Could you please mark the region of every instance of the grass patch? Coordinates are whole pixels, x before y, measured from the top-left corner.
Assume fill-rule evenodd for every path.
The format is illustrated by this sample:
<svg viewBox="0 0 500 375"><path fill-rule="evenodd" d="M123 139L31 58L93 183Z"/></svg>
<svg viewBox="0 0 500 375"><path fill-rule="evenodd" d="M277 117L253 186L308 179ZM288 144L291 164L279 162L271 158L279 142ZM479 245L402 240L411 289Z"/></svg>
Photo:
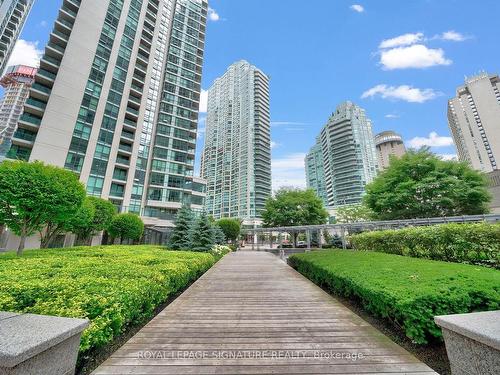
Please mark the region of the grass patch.
<svg viewBox="0 0 500 375"><path fill-rule="evenodd" d="M407 257L374 252L334 250L293 255L289 260L289 264L318 285L335 294L360 302L364 309L376 316L389 319L404 331L406 335L416 343L423 344L441 338L441 330L434 324L433 316L441 315L500 309L500 272L491 268Z"/></svg>
<svg viewBox="0 0 500 375"><path fill-rule="evenodd" d="M157 246L101 246L62 249L26 251L22 258L16 257L14 253L0 254L0 311L38 314L89 319L92 323L83 333L80 348L80 354L107 344L126 330L128 326L136 324L152 316L155 309L171 296L182 290L206 271L215 263L215 257L206 253L182 252L173 252Z"/></svg>

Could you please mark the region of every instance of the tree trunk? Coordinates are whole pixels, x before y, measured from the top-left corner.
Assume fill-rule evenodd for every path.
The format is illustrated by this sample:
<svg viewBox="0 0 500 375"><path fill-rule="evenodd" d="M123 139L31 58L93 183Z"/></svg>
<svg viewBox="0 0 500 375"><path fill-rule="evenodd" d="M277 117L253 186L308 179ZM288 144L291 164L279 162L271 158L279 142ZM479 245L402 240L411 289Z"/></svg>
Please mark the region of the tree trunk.
<svg viewBox="0 0 500 375"><path fill-rule="evenodd" d="M4 225L0 225L0 247L1 249L5 241L6 242L8 241L6 241L7 239L4 240L3 237L3 233L4 235L5 229L6 227ZM5 246L7 246L7 245L5 242Z"/></svg>
<svg viewBox="0 0 500 375"><path fill-rule="evenodd" d="M293 234L293 238L294 248L297 248L298 244L297 245L298 240L297 242L298 238L298 233L294 232Z"/></svg>
<svg viewBox="0 0 500 375"><path fill-rule="evenodd" d="M50 223L45 230L45 234L44 235L42 231L40 234L41 234L41 246L39 246L43 249L47 249L50 245L56 236L59 234L61 230L60 230L59 226L52 227L54 226Z"/></svg>
<svg viewBox="0 0 500 375"><path fill-rule="evenodd" d="M17 256L19 256L19 257L23 255L23 251L25 247L26 237L26 235L24 231L23 231L20 237L20 243L17 252Z"/></svg>
<svg viewBox="0 0 500 375"><path fill-rule="evenodd" d="M108 245L109 243L110 238L108 237L110 237L107 231L105 231L107 230L103 231L101 241L101 245Z"/></svg>

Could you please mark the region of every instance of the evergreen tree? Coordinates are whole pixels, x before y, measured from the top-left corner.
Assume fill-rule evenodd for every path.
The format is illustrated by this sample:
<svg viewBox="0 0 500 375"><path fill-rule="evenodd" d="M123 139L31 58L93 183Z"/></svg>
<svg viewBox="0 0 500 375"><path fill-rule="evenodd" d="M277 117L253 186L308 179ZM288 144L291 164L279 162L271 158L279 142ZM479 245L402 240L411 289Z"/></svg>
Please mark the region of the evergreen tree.
<svg viewBox="0 0 500 375"><path fill-rule="evenodd" d="M215 243L215 237L213 229L206 212L202 212L195 222L191 229L191 250L196 251L203 252L207 252L211 250Z"/></svg>
<svg viewBox="0 0 500 375"><path fill-rule="evenodd" d="M172 235L169 241L169 248L173 250L188 250L191 244L190 241L190 231L193 224L193 214L191 209L187 206L183 206L178 212L175 223L175 227L173 231Z"/></svg>
<svg viewBox="0 0 500 375"><path fill-rule="evenodd" d="M219 245L223 245L226 244L226 237L222 229L219 225L215 224L214 224L212 229L213 229L215 241L215 243Z"/></svg>

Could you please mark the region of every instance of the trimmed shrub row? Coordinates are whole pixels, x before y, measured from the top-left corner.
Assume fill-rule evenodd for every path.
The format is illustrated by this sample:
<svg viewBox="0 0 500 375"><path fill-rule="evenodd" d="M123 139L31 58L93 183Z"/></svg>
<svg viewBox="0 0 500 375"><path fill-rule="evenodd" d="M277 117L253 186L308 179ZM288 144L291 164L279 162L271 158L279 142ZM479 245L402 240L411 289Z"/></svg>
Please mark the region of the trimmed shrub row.
<svg viewBox="0 0 500 375"><path fill-rule="evenodd" d="M361 233L350 236L351 243L356 249L373 251L452 262L487 265L500 268L500 224L447 224L424 227L414 227L395 230L387 230Z"/></svg>
<svg viewBox="0 0 500 375"><path fill-rule="evenodd" d="M492 268L412 258L374 252L333 250L293 255L289 260L289 264L312 281L330 292L359 302L365 310L376 316L388 319L397 327L402 329L408 337L418 344L423 344L441 338L441 330L434 323L433 316L500 309L500 272Z"/></svg>
<svg viewBox="0 0 500 375"><path fill-rule="evenodd" d="M185 288L211 267L216 262L213 255L206 253L180 252L170 252L161 247L149 246L111 246L107 247L85 247L66 249L26 251L24 258L17 258L14 253L0 254L0 311L38 314L89 319L92 323L83 333L80 348L80 354L110 342L130 325L141 322L152 317L154 310L174 294Z"/></svg>

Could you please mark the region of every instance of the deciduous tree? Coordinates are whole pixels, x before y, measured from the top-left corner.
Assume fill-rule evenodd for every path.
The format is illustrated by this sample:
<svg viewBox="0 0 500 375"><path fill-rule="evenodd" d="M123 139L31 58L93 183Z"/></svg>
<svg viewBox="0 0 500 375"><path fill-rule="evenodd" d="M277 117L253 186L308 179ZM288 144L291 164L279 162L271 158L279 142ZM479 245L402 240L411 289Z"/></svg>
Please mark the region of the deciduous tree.
<svg viewBox="0 0 500 375"><path fill-rule="evenodd" d="M112 220L108 230L111 236L115 238L120 238L120 244L126 239L136 241L140 240L143 234L144 230L144 224L140 217L132 213L125 213L116 215Z"/></svg>
<svg viewBox="0 0 500 375"><path fill-rule="evenodd" d="M110 201L95 197L87 197L79 211L73 216L66 226L66 230L71 232L77 235L79 240L87 244L92 237L102 231L107 229L110 225L114 216L116 215L116 208Z"/></svg>
<svg viewBox="0 0 500 375"><path fill-rule="evenodd" d="M216 222L216 225L221 228L224 233L226 240L229 240L233 242L236 242L240 234L241 230L241 223L239 219L223 218Z"/></svg>
<svg viewBox="0 0 500 375"><path fill-rule="evenodd" d="M362 204L356 204L354 205L348 205L340 207L336 210L336 218L339 223L352 223L362 221L367 221L373 219L373 212L366 205Z"/></svg>
<svg viewBox="0 0 500 375"><path fill-rule="evenodd" d="M42 245L47 245L61 229L61 223L65 222L80 208L85 197L85 190L75 173L57 167L46 165L40 162L29 163L22 161L7 161L0 163L0 208L5 224L16 234L20 236L21 240L18 249L18 255L22 255L27 237L32 235L38 231L43 231Z"/></svg>
<svg viewBox="0 0 500 375"><path fill-rule="evenodd" d="M417 151L411 150L401 158L395 158L391 161L391 165L367 186L366 204L375 214L378 219L387 220L482 214L489 212L488 203L491 199L488 189L487 177L481 172L474 170L462 162L442 160L427 149L427 147Z"/></svg>
<svg viewBox="0 0 500 375"><path fill-rule="evenodd" d="M267 200L265 208L262 214L263 221L265 227L291 226L314 225L326 224L328 217L328 213L324 207L322 200L316 194L312 189L304 190L283 188L276 192L275 196ZM294 239L294 244L297 245L297 239L295 234Z"/></svg>

